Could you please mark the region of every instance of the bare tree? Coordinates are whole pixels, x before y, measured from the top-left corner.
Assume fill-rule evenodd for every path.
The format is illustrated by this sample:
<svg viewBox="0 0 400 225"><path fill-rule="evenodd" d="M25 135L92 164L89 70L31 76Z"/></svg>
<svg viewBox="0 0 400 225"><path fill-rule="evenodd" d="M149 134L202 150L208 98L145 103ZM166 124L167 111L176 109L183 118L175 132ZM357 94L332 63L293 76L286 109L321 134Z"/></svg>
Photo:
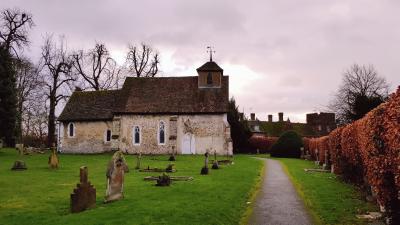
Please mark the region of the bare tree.
<svg viewBox="0 0 400 225"><path fill-rule="evenodd" d="M17 101L18 99L17 106L17 138L21 141L22 129L22 123L24 112L26 111L29 100L32 102L36 100L36 93L41 91L42 82L39 75L40 71L40 66L35 65L26 58L23 58L16 61L16 71L17 93Z"/></svg>
<svg viewBox="0 0 400 225"><path fill-rule="evenodd" d="M79 76L83 81L83 85L82 89L106 90L109 89L118 88L118 86L122 77L121 75L121 71L116 62L111 56L104 43L97 43L93 49L90 49L87 53L81 50L74 54L73 55L74 64L73 65L74 70Z"/></svg>
<svg viewBox="0 0 400 225"><path fill-rule="evenodd" d="M369 111L381 103L387 98L389 86L384 78L379 76L373 65L362 65L354 64L344 72L342 84L329 105L329 109L335 112L339 123L343 124L351 122L364 116Z"/></svg>
<svg viewBox="0 0 400 225"><path fill-rule="evenodd" d="M154 77L159 71L159 67L160 61L158 52L154 51L148 44L142 43L139 47L135 45L131 45L130 44L126 62L128 66L129 71L134 73L136 77Z"/></svg>
<svg viewBox="0 0 400 225"><path fill-rule="evenodd" d="M23 138L33 141L40 142L40 145L45 143L46 139L48 126L47 127L48 121L48 116L49 108L46 102L47 99L44 92L34 92L35 99L31 98L26 101L25 108L22 119L23 127L22 125L23 133ZM32 144L34 143L29 143Z"/></svg>
<svg viewBox="0 0 400 225"><path fill-rule="evenodd" d="M13 50L14 54L18 57L18 52L17 54L16 48L21 49L25 45L29 43L28 37L28 33L29 29L33 27L34 23L32 19L32 15L24 11L17 9L6 9L1 12L0 39L2 43L7 51Z"/></svg>
<svg viewBox="0 0 400 225"><path fill-rule="evenodd" d="M45 70L42 74L45 87L47 88L46 92L46 96L48 100L49 104L48 119L48 146L51 146L55 141L55 110L57 105L61 100L65 100L68 96L69 84L77 79L72 75L71 69L73 64L73 61L71 57L69 57L65 44L64 38L61 37L58 45L53 39L51 35L45 39L45 43L42 47L42 59L44 64Z"/></svg>

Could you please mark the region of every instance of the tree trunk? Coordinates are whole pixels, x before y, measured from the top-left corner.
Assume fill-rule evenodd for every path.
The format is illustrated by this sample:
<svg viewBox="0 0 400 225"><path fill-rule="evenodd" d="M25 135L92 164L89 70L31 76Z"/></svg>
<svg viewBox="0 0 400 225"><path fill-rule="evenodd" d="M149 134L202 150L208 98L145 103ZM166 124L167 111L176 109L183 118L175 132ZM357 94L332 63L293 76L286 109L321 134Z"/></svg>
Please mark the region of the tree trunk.
<svg viewBox="0 0 400 225"><path fill-rule="evenodd" d="M48 120L48 141L47 143L48 147L52 147L52 144L55 143L55 114L56 98L53 93L52 93L50 97L50 104Z"/></svg>

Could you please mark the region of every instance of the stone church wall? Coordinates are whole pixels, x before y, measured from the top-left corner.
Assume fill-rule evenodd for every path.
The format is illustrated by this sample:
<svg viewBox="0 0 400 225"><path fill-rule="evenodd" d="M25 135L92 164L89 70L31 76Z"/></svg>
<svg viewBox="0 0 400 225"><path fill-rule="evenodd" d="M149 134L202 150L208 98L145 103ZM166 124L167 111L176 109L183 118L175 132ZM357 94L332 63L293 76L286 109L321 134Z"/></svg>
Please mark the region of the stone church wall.
<svg viewBox="0 0 400 225"><path fill-rule="evenodd" d="M178 154L183 154L183 138L187 135L192 136L194 151L191 153L198 154L203 154L208 150L213 153L216 150L218 154L227 154L228 145L226 135L227 126L226 115L181 115L177 116L171 115L126 115L121 117L121 135L119 141L119 148L130 153L155 154L170 154L174 148ZM166 142L162 145L158 145L158 126L160 121L165 122ZM141 130L141 141L140 145L133 144L133 126L139 126Z"/></svg>
<svg viewBox="0 0 400 225"><path fill-rule="evenodd" d="M124 115L117 118L118 123L110 121L106 122L74 122L75 128L75 137L68 137L68 123L64 123L62 135L60 138L60 151L67 153L98 153L110 151L113 149L120 149L131 154L136 154L140 152L143 154L170 154L173 150L178 154L203 154L207 151L213 154L215 150L220 155L232 154L232 147L230 141L230 132L229 125L226 119L226 114L208 115ZM159 144L158 135L159 124L162 120L165 125L165 144ZM133 143L133 130L134 126L139 126L141 136L139 145ZM107 128L113 131L112 135L118 135L118 140L113 140L107 143L105 139ZM115 128L116 124L120 127Z"/></svg>
<svg viewBox="0 0 400 225"><path fill-rule="evenodd" d="M60 150L64 153L100 153L104 152L111 151L111 142L106 142L106 130L112 128L112 121L100 121L98 122L74 122L75 130L75 134L73 137L69 137L68 132L68 123L63 123L61 135L59 145L61 145Z"/></svg>

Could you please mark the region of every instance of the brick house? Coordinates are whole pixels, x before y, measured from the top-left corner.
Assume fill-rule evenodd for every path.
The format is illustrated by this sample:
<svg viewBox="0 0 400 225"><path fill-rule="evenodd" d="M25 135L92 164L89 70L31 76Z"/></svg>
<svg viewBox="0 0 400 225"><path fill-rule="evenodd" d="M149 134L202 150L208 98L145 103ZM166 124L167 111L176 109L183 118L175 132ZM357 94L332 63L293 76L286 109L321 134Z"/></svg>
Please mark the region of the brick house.
<svg viewBox="0 0 400 225"><path fill-rule="evenodd" d="M127 77L122 89L102 91L75 91L70 98L58 119L60 123L59 145L59 151L69 153L98 153L120 149L132 154L138 153L147 154L167 154L173 151L179 154L202 154L207 151L225 155L232 154L232 143L230 135L230 128L227 118L229 95L229 77L223 75L223 69L211 60L197 69L198 76L178 77L161 77L147 78Z"/></svg>

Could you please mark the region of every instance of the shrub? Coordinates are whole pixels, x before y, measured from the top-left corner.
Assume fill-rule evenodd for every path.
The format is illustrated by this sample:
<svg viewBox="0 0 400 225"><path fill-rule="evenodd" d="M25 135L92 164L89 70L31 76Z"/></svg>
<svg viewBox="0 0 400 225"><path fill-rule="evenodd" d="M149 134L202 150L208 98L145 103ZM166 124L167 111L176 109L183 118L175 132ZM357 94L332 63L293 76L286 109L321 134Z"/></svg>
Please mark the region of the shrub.
<svg viewBox="0 0 400 225"><path fill-rule="evenodd" d="M271 156L276 157L277 157L300 158L301 152L300 148L304 145L303 144L301 137L294 131L287 131L281 135L277 141L271 148Z"/></svg>

